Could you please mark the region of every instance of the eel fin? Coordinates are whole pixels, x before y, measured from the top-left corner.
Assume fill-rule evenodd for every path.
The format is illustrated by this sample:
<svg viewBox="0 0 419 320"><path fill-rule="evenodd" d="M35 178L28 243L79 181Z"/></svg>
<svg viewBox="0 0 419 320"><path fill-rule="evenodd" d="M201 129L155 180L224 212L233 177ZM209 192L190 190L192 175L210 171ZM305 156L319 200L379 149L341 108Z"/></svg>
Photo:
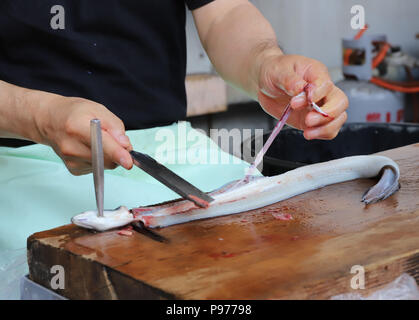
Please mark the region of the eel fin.
<svg viewBox="0 0 419 320"><path fill-rule="evenodd" d="M398 181L398 174L395 169L391 166L385 166L381 171L380 179L378 183L367 190L364 194L361 201L365 203L366 205L375 203L385 199L392 195L400 189L400 185Z"/></svg>

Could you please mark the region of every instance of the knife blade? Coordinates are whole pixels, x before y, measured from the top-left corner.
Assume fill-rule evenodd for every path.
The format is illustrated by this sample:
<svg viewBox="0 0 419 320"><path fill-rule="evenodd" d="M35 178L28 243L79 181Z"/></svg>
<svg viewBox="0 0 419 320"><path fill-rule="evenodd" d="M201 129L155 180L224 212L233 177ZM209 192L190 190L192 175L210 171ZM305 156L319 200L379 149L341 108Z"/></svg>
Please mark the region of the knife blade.
<svg viewBox="0 0 419 320"><path fill-rule="evenodd" d="M204 208L208 207L209 203L213 201L214 199L188 182L166 167L161 164L151 157L149 155L134 151L130 151L133 161L135 165L184 198L193 202L198 206Z"/></svg>

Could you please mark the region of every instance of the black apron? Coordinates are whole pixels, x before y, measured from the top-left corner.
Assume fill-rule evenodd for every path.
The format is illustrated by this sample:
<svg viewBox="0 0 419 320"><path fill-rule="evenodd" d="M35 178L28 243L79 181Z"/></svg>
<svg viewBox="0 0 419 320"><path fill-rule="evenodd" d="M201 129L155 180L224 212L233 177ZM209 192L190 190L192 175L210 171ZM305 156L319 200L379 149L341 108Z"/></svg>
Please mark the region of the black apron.
<svg viewBox="0 0 419 320"><path fill-rule="evenodd" d="M138 129L168 124L186 117L186 97L184 84L186 65L185 14L185 1L175 0L0 0L0 79L13 84L27 88L51 92L66 96L81 97L101 103L123 120L127 129ZM189 9L194 9L207 3L212 0L186 0ZM62 6L64 13L64 29L59 29L63 25L63 21L58 14L62 11L50 10L57 5Z"/></svg>

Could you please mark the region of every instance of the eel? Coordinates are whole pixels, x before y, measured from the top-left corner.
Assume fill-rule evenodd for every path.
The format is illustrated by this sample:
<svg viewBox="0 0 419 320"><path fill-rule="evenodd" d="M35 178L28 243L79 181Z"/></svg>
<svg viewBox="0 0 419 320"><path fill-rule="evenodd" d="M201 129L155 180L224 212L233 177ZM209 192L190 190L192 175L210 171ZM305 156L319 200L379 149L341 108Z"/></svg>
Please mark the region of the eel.
<svg viewBox="0 0 419 320"><path fill-rule="evenodd" d="M364 193L361 201L368 205L386 199L397 191L400 187L399 181L400 173L398 165L388 157L376 155L353 156L305 166L287 172L276 176L268 177L253 177L240 184L235 181L209 193L215 199L205 208L198 207L191 201L180 199L157 205L134 208L130 210L125 207L120 207L114 210L105 211L104 217L97 217L96 211L89 211L73 217L72 222L81 227L103 231L123 226L132 222L140 221L147 227L163 227L195 220L209 218L238 213L260 208L328 185L361 178L371 178L379 176L379 182Z"/></svg>

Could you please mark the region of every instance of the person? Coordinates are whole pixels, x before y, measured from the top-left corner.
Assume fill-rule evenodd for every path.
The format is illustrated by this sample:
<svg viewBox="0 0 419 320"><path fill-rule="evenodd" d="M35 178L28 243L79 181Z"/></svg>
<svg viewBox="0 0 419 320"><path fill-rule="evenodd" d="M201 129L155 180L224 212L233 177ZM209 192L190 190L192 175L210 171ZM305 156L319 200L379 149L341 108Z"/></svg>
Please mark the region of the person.
<svg viewBox="0 0 419 320"><path fill-rule="evenodd" d="M142 0L72 1L58 0L2 0L0 4L0 137L24 139L51 146L73 175L91 173L90 119L99 118L102 124L105 168L114 168L119 165L129 170L133 164L128 151L132 146L124 130L145 128L167 124L186 118L186 98L184 82L186 73L185 4L192 12L201 42L217 71L226 81L243 90L259 102L266 112L278 118L289 101L293 109L287 124L304 131L305 139L334 139L347 117L348 100L343 92L332 83L326 67L320 62L300 55L284 54L279 47L272 26L248 0ZM326 118L308 108L307 96L296 96L311 84L310 98L332 117ZM55 28L52 19L62 19Z"/></svg>

